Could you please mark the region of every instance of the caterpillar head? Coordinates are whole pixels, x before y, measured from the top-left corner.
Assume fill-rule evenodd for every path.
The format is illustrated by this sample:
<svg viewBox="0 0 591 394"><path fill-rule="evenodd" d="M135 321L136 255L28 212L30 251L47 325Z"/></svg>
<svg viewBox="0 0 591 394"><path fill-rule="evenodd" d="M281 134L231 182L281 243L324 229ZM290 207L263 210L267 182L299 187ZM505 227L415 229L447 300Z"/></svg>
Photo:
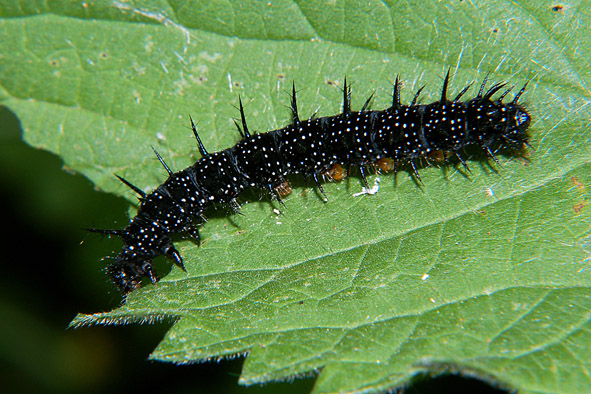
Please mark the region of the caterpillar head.
<svg viewBox="0 0 591 394"><path fill-rule="evenodd" d="M118 288L121 293L125 295L142 286L142 278L146 276L149 277L152 283L156 283L159 278L153 267L151 260L146 259L138 263L137 262L119 261L108 266L107 265L106 271L111 280Z"/></svg>
<svg viewBox="0 0 591 394"><path fill-rule="evenodd" d="M506 128L501 135L501 139L504 144L510 148L515 150L519 150L523 148L523 145L527 143L528 136L527 132L531 122L531 117L524 107L518 104L508 104L507 107Z"/></svg>
<svg viewBox="0 0 591 394"><path fill-rule="evenodd" d="M471 115L469 121L470 129L470 133L473 142L488 148L498 144L514 150L521 150L527 142L528 136L528 128L531 122L531 117L527 111L522 105L514 103L509 103L505 104L500 101L495 101L474 99L467 105L472 108L468 111Z"/></svg>

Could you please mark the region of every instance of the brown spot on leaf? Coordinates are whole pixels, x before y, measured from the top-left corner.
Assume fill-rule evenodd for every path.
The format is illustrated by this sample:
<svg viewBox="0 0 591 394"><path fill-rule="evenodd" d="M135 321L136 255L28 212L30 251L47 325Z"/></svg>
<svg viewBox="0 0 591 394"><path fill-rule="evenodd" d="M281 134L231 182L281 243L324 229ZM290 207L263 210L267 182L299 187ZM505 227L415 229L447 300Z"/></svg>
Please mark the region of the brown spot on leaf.
<svg viewBox="0 0 591 394"><path fill-rule="evenodd" d="M571 180L577 189L581 191L585 190L585 185L581 182L577 176L573 176L572 178L571 176Z"/></svg>
<svg viewBox="0 0 591 394"><path fill-rule="evenodd" d="M574 212L578 214L579 213L580 213L587 204L584 200L583 202L576 204L573 207Z"/></svg>

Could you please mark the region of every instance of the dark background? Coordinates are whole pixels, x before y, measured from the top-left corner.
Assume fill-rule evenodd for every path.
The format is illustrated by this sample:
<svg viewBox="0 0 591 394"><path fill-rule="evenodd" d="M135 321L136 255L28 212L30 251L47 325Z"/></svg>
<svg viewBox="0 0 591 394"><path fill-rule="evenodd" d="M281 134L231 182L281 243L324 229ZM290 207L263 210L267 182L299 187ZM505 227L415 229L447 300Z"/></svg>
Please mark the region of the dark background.
<svg viewBox="0 0 591 394"><path fill-rule="evenodd" d="M84 231L86 227L123 228L127 222L128 202L120 198L96 190L86 178L63 170L61 160L53 154L29 147L21 139L22 132L19 121L9 110L0 105L0 205L2 209L2 274L0 278L0 380L6 393L108 393L150 392L179 393L309 393L314 383L313 378L295 380L289 383L274 383L263 386L245 387L237 385L243 359L179 366L146 360L166 331L170 324L99 327L67 329L68 324L77 313L90 313L109 310L119 305L120 296L101 271L104 264L100 259L111 254L118 244ZM419 377L406 389L405 393L502 393L483 382L453 374L448 374L435 378Z"/></svg>

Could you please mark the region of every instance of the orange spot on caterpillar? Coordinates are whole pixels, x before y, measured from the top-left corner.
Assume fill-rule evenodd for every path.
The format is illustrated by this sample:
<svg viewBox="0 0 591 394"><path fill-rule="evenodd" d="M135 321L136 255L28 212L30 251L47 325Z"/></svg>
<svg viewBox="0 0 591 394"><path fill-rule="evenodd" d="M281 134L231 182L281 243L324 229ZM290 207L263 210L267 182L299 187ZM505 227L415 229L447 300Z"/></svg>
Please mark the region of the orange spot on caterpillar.
<svg viewBox="0 0 591 394"><path fill-rule="evenodd" d="M284 197L292 193L292 190L290 185L288 181L284 180L283 182L275 186L274 185L274 190L279 196Z"/></svg>
<svg viewBox="0 0 591 394"><path fill-rule="evenodd" d="M322 175L328 176L327 177L331 180L338 181L342 181L347 176L347 172L339 163L335 164Z"/></svg>
<svg viewBox="0 0 591 394"><path fill-rule="evenodd" d="M383 158L379 160L375 163L375 167L379 170L384 172L387 173L394 171L396 167L394 160L393 160L389 158Z"/></svg>
<svg viewBox="0 0 591 394"><path fill-rule="evenodd" d="M427 155L427 158L432 160L438 163L442 163L446 161L446 156L444 151L440 150L436 150L431 152Z"/></svg>

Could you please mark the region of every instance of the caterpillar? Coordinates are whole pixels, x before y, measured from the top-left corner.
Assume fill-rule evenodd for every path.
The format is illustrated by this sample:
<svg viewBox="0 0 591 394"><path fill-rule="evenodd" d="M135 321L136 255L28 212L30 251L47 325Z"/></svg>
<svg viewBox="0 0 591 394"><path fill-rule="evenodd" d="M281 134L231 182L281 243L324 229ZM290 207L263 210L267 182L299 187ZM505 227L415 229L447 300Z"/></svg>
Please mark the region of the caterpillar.
<svg viewBox="0 0 591 394"><path fill-rule="evenodd" d="M429 104L417 104L423 87L417 91L410 105L401 105L400 96L401 84L398 76L394 84L392 106L381 111L368 110L371 95L359 111L351 111L351 88L344 81L342 113L332 116L301 120L298 112L295 82L292 86L290 105L293 121L287 127L255 135L248 130L242 101L239 97L240 121L234 121L242 139L233 147L213 153L206 151L192 118L190 120L201 158L192 165L178 172L173 172L155 149L156 156L168 173L168 179L149 194L119 175L118 179L139 195L140 205L136 215L124 229L112 230L92 228L88 231L121 237L124 246L105 271L124 296L142 286L142 280L147 277L154 285L160 280L151 260L163 254L185 272L183 259L171 240L172 234L185 234L200 243L199 228L205 221L195 222L210 205L224 204L239 214L241 208L236 199L247 188L265 188L276 201L291 191L286 177L295 174L311 177L326 200L326 196L320 180L322 176L341 181L348 173L351 166L359 167L361 179L369 190L365 172L371 167L386 171L396 170L402 165L409 165L416 179L421 182L415 162L438 155L445 160L455 157L469 173L468 165L460 153L467 146L476 146L497 163L496 149L507 148L513 152L521 151L528 144L528 130L532 117L518 101L527 87L527 82L509 103L502 102L512 88L507 89L496 99L491 98L507 85L499 82L485 91L488 76L484 79L475 98L465 101L459 101L472 85L465 86L453 100L447 98L450 70L444 80L440 100Z"/></svg>

